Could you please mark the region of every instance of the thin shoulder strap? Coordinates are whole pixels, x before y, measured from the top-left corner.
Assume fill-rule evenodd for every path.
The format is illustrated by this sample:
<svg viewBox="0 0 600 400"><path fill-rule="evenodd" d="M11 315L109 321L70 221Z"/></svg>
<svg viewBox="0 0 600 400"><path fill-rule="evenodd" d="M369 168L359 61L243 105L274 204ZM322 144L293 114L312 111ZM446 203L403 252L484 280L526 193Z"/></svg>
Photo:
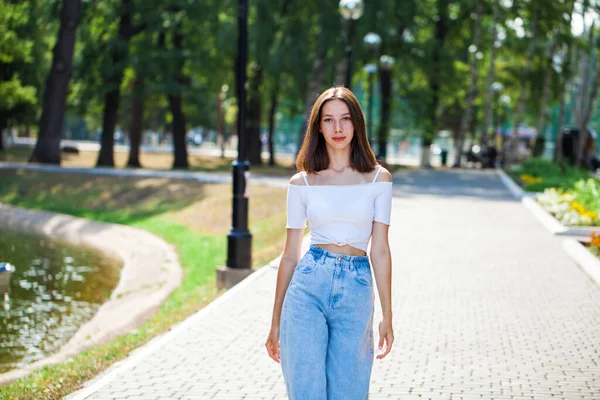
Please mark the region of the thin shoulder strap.
<svg viewBox="0 0 600 400"><path fill-rule="evenodd" d="M372 182L376 182L378 176L382 169L382 166L380 165L379 164L378 169Z"/></svg>
<svg viewBox="0 0 600 400"><path fill-rule="evenodd" d="M309 186L306 175L306 171L302 171L301 173L303 178L304 178L304 179L306 186Z"/></svg>

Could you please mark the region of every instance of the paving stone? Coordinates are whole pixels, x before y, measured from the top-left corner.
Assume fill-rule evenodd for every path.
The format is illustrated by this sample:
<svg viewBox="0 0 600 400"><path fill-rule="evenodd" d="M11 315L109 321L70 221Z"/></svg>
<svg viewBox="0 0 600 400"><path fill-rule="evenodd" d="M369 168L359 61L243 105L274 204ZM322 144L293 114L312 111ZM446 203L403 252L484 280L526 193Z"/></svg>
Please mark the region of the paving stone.
<svg viewBox="0 0 600 400"><path fill-rule="evenodd" d="M394 176L394 197L390 235L393 265L393 309L396 340L392 352L383 360L374 360L370 399L433 399L437 400L514 399L600 399L600 289L563 253L562 238L549 234L522 204L512 199L493 171L435 171L403 170ZM146 400L165 398L286 399L285 388L279 365L268 358L264 346L269 327L277 273L275 268L270 266L247 286L187 321L184 329L171 331L163 345L144 358L134 356L125 362L114 379L105 381L88 399L103 399L109 394L142 393ZM380 313L377 302L375 324L376 341ZM69 400L79 399L75 393Z"/></svg>

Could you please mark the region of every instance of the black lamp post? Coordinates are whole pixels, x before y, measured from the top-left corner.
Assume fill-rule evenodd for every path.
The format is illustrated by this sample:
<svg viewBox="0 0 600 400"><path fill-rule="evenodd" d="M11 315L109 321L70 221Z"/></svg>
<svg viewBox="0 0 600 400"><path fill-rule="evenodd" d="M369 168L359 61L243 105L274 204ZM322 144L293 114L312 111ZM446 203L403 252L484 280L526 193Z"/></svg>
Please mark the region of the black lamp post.
<svg viewBox="0 0 600 400"><path fill-rule="evenodd" d="M374 134L373 129L373 85L374 75L377 70L377 66L374 64L368 64L364 67L368 75L368 90L369 94L368 107L368 137L372 148L373 146L373 138ZM381 38L378 34L374 33L367 33L363 39L363 41L371 54L376 54L381 44Z"/></svg>
<svg viewBox="0 0 600 400"><path fill-rule="evenodd" d="M339 7L340 12L343 18L347 21L348 25L346 49L346 69L345 86L349 89L351 88L352 66L352 42L354 34L354 26L353 22L361 17L364 11L364 4L362 0L340 0Z"/></svg>
<svg viewBox="0 0 600 400"><path fill-rule="evenodd" d="M218 268L217 273L217 284L219 288L230 288L253 272L251 268L252 262L251 246L252 242L252 236L248 229L248 208L249 184L248 179L250 175L250 164L247 160L247 147L245 130L246 96L245 84L246 80L247 52L247 0L239 0L238 21L238 56L236 62L236 91L238 106L237 126L238 144L238 157L233 163L233 196L232 227L228 236L227 247L228 245L226 268Z"/></svg>
<svg viewBox="0 0 600 400"><path fill-rule="evenodd" d="M391 83L391 74L395 61L393 57L385 55L381 55L379 62L381 99L381 112L378 143L378 148L379 152L378 157L385 162L387 154L387 137L390 123L389 122L390 117L392 84Z"/></svg>

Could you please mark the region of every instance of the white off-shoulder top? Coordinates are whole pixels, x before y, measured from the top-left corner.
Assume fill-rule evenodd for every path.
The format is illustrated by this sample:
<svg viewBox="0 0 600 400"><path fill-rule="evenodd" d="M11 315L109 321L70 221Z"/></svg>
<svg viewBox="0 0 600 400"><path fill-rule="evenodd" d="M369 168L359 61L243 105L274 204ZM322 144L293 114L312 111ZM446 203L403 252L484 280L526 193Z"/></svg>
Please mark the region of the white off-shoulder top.
<svg viewBox="0 0 600 400"><path fill-rule="evenodd" d="M373 181L369 183L346 185L323 185L309 186L306 177L306 172L301 172L306 185L298 185L288 184L287 201L287 228L297 229L306 227L307 218L311 233L311 244L335 244L341 246L348 244L359 249L366 251L372 234L372 222L376 221L389 225L391 216L392 182L375 182L383 167L379 166Z"/></svg>

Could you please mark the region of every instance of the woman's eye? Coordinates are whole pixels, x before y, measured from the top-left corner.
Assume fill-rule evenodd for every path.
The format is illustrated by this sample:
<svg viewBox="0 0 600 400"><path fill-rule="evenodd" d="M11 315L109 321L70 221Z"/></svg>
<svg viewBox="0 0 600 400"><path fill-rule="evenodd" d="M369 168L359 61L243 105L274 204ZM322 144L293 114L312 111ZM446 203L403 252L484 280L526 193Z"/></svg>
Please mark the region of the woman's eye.
<svg viewBox="0 0 600 400"><path fill-rule="evenodd" d="M349 121L350 119L350 117L344 117L343 121L344 120L345 121Z"/></svg>

